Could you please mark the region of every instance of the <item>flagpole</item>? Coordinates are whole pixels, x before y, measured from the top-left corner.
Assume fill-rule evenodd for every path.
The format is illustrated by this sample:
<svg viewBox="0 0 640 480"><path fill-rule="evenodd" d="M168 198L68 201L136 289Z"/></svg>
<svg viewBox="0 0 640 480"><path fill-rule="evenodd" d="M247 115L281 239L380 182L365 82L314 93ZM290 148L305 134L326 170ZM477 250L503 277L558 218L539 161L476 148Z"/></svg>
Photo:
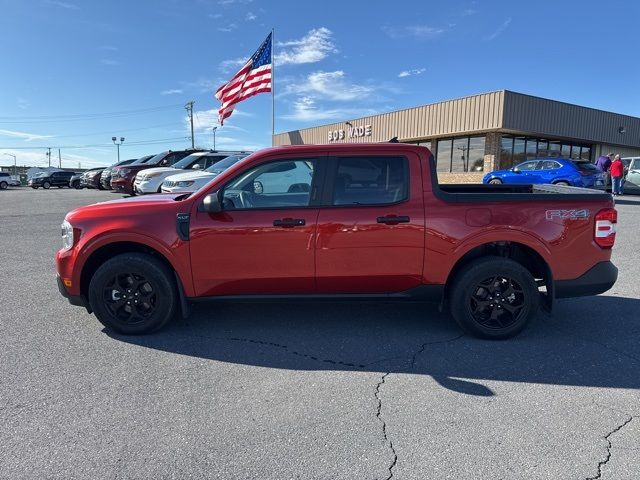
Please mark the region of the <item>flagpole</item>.
<svg viewBox="0 0 640 480"><path fill-rule="evenodd" d="M274 144L275 126L275 73L274 50L275 45L274 38L274 28L272 28L271 61L271 81L272 103L272 145Z"/></svg>

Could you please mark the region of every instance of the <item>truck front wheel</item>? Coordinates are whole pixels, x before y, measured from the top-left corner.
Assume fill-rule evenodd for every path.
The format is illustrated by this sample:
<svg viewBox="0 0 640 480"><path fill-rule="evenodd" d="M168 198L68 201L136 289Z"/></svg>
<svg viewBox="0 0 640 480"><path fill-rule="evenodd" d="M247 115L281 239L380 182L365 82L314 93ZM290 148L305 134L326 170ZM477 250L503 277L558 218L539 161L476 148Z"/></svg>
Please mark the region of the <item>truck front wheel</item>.
<svg viewBox="0 0 640 480"><path fill-rule="evenodd" d="M144 334L160 329L173 317L178 301L173 274L165 264L149 255L137 253L124 253L116 256L107 261L98 268L90 281L88 294L91 306L98 320L107 327L123 334Z"/></svg>
<svg viewBox="0 0 640 480"><path fill-rule="evenodd" d="M539 292L535 280L529 271L520 264L510 259L496 256L488 256L476 260L465 266L463 271L454 279L450 297L451 313L455 320L465 331L477 337L489 339L503 339L512 337L521 332L537 312L539 303Z"/></svg>

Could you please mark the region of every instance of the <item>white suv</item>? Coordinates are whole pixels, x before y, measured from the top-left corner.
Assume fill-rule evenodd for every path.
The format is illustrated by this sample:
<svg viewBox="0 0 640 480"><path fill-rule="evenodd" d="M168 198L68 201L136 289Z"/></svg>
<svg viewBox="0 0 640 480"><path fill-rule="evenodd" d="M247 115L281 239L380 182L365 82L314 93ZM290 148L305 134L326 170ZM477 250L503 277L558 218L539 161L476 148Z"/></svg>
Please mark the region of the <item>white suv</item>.
<svg viewBox="0 0 640 480"><path fill-rule="evenodd" d="M195 192L208 183L218 175L247 156L249 154L239 154L237 155L232 155L218 162L206 169L201 171L180 173L167 177L161 186L162 193L180 193Z"/></svg>
<svg viewBox="0 0 640 480"><path fill-rule="evenodd" d="M184 158L170 167L157 167L143 170L138 173L135 178L133 188L136 193L141 194L158 193L163 182L166 178L179 172L175 170L203 170L231 155L241 153L239 152L222 152L207 151L203 152L196 152Z"/></svg>

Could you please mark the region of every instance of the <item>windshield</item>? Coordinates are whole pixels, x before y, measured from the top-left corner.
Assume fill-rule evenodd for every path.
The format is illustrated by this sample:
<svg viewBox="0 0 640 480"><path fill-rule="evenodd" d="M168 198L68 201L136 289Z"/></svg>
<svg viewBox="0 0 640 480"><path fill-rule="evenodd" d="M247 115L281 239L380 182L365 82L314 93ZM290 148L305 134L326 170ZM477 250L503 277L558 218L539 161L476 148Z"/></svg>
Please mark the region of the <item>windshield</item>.
<svg viewBox="0 0 640 480"><path fill-rule="evenodd" d="M33 178L38 178L47 176L50 174L47 172L39 172L35 174L34 173Z"/></svg>
<svg viewBox="0 0 640 480"><path fill-rule="evenodd" d="M201 158L205 156L200 153L195 153L187 156L173 165L172 164L172 168L179 169L184 169L189 168L192 164L197 162Z"/></svg>
<svg viewBox="0 0 640 480"><path fill-rule="evenodd" d="M206 172L219 174L242 159L247 157L245 155L232 155L212 165L205 170Z"/></svg>
<svg viewBox="0 0 640 480"><path fill-rule="evenodd" d="M130 165L136 165L148 163L149 161L150 160L158 156L163 155L167 152L163 152L163 153L153 156L145 156L138 159L131 163Z"/></svg>

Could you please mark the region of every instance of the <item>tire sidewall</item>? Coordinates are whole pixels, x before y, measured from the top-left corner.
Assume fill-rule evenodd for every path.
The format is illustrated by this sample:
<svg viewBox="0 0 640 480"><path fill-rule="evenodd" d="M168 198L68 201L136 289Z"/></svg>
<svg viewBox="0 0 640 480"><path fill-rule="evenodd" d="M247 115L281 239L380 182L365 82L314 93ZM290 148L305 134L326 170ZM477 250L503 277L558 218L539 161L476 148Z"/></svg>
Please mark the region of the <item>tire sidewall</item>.
<svg viewBox="0 0 640 480"><path fill-rule="evenodd" d="M0 189L2 189L3 190L8 188L8 183L3 181L4 182L0 182Z"/></svg>
<svg viewBox="0 0 640 480"><path fill-rule="evenodd" d="M493 178L487 183L496 185L498 184L502 184L503 182L501 180L496 178Z"/></svg>
<svg viewBox="0 0 640 480"><path fill-rule="evenodd" d="M177 303L177 292L171 271L161 262L149 255L143 254L131 253L116 256L101 265L94 274L89 285L89 302L98 320L106 327L119 333L132 335L149 333L159 329L163 326L173 317ZM157 298L156 311L143 323L131 325L121 321L111 315L102 297L103 290L109 281L118 273L128 273L140 273L149 282L156 293Z"/></svg>
<svg viewBox="0 0 640 480"><path fill-rule="evenodd" d="M52 185L48 182L44 182L43 184L43 188L45 189L49 189L51 186Z"/></svg>
<svg viewBox="0 0 640 480"><path fill-rule="evenodd" d="M486 339L504 339L512 337L520 333L537 313L539 305L539 292L534 279L530 272L517 262L506 258L495 256L490 256L471 262L454 281L450 299L452 315L458 324L467 332L475 336ZM519 318L514 324L502 329L490 329L476 322L471 315L469 304L469 299L473 291L481 281L493 275L503 275L511 277L522 286L526 304Z"/></svg>

